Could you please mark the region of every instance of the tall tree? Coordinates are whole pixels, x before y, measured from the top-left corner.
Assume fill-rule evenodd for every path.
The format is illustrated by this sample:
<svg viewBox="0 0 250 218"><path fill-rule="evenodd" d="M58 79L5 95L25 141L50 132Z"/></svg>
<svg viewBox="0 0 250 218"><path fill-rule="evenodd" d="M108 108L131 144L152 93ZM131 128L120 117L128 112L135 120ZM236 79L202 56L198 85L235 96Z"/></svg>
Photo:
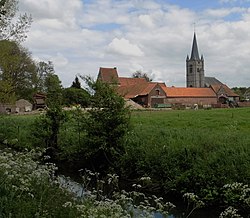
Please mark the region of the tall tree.
<svg viewBox="0 0 250 218"><path fill-rule="evenodd" d="M50 61L46 62L42 61L36 64L37 68L37 75L35 83L35 89L38 93L39 92L45 93L47 91L48 87L46 87L45 82L48 75L56 73L54 71L54 67L52 62Z"/></svg>
<svg viewBox="0 0 250 218"><path fill-rule="evenodd" d="M47 96L46 102L49 108L52 107L60 107L62 103L62 87L61 82L59 78L56 74L52 73L49 73L46 78L45 81L45 89Z"/></svg>
<svg viewBox="0 0 250 218"><path fill-rule="evenodd" d="M3 40L8 39L20 42L24 41L26 39L28 30L30 28L32 21L31 15L25 14L27 13L17 16L19 17L16 16L18 9L18 0L0 0L0 39Z"/></svg>
<svg viewBox="0 0 250 218"><path fill-rule="evenodd" d="M152 77L151 79L146 73L141 73L143 72L139 70L137 71L134 73L133 73L132 77L135 78L145 78L147 82L148 80L148 82L152 81Z"/></svg>
<svg viewBox="0 0 250 218"><path fill-rule="evenodd" d="M0 80L9 85L13 91L17 98L26 98L31 96L34 86L34 82L36 78L36 67L31 57L31 54L24 48L20 45L13 41L3 40L0 43L0 70L1 68L0 75Z"/></svg>
<svg viewBox="0 0 250 218"><path fill-rule="evenodd" d="M76 76L74 81L72 83L71 87L74 88L81 89L81 83L79 81L78 77Z"/></svg>

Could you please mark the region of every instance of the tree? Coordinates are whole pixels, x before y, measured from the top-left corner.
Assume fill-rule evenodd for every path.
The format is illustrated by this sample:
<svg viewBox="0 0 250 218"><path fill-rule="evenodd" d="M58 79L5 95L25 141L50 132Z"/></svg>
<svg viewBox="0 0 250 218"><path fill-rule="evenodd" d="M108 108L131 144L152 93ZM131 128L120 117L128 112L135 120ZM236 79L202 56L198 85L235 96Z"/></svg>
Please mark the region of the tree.
<svg viewBox="0 0 250 218"><path fill-rule="evenodd" d="M25 40L27 36L26 35L27 32L31 25L32 21L32 19L30 15L25 14L21 15L20 14L18 18L17 19L16 14L18 10L18 0L0 0L0 40L4 40L8 39L9 40L13 40L17 42L21 42Z"/></svg>
<svg viewBox="0 0 250 218"><path fill-rule="evenodd" d="M15 95L14 91L12 87L8 81L1 81L0 79L0 103L14 103L15 101Z"/></svg>
<svg viewBox="0 0 250 218"><path fill-rule="evenodd" d="M45 81L45 91L47 95L46 101L47 105L49 108L56 107L60 107L62 104L62 87L61 82L59 78L56 74L52 73L49 73L46 78Z"/></svg>
<svg viewBox="0 0 250 218"><path fill-rule="evenodd" d="M0 43L0 51L1 49L0 58L0 80L8 84L11 88L14 94L18 98L26 98L30 99L32 95L34 88L34 82L36 79L37 74L36 73L36 66L34 62L31 57L31 54L24 48L20 45L13 41L3 40Z"/></svg>
<svg viewBox="0 0 250 218"><path fill-rule="evenodd" d="M89 105L90 97L89 93L86 90L72 87L68 87L70 88L65 88L63 91L63 104L67 105L67 106L80 104L83 107L87 107Z"/></svg>
<svg viewBox="0 0 250 218"><path fill-rule="evenodd" d="M71 86L73 88L81 89L81 83L79 81L78 77L76 76L74 81L73 82Z"/></svg>
<svg viewBox="0 0 250 218"><path fill-rule="evenodd" d="M48 87L46 87L45 82L48 75L53 74L55 73L53 63L50 61L47 62L41 61L36 64L37 71L37 75L35 83L35 88L36 92L40 92L45 93L47 91Z"/></svg>
<svg viewBox="0 0 250 218"><path fill-rule="evenodd" d="M232 90L237 94L240 96L240 100L244 100L248 98L247 92L248 94L250 87L249 88L245 87L233 87Z"/></svg>
<svg viewBox="0 0 250 218"><path fill-rule="evenodd" d="M147 80L145 81L151 82L152 81L152 77L151 79L146 73L143 73L139 70L137 71L134 73L133 73L132 77L135 78L144 78Z"/></svg>
<svg viewBox="0 0 250 218"><path fill-rule="evenodd" d="M91 98L91 109L84 113L84 117L82 125L84 126L84 131L86 134L86 141L85 146L87 146L85 153L90 161L92 166L97 170L97 168L101 171L106 169L110 167L115 167L115 163L125 152L123 139L129 127L130 113L129 108L125 104L125 100L120 96L116 92L114 87L102 82L98 80L95 82L88 77L84 79L94 94Z"/></svg>

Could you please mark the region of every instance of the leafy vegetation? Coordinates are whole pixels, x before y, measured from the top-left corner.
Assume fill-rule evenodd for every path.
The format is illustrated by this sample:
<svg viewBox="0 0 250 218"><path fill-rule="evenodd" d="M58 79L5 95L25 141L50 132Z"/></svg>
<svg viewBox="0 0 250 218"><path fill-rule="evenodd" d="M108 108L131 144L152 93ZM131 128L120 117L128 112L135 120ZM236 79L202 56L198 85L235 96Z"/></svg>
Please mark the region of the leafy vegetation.
<svg viewBox="0 0 250 218"><path fill-rule="evenodd" d="M18 99L23 98L32 99L33 90L33 86L36 75L36 66L27 50L16 43L12 41L2 40L0 43L0 51L1 49L0 58L0 81L4 87L0 93L1 98L4 98L4 102L8 102L8 96L14 96Z"/></svg>
<svg viewBox="0 0 250 218"><path fill-rule="evenodd" d="M81 88L80 88L68 87L70 88L65 88L63 91L63 104L67 106L77 105L81 105L81 107L85 107L89 106L90 102L90 97L89 93L85 90Z"/></svg>
<svg viewBox="0 0 250 218"><path fill-rule="evenodd" d="M94 82L91 78L85 78L90 90L90 93L94 93L90 100L91 100L91 109L82 114L81 126L82 126L81 130L85 135L83 150L84 154L79 153L85 157L90 164L94 167L95 171L99 171L103 172L108 168L116 166L113 164L119 160L124 153L124 143L123 139L129 127L129 123L130 113L129 109L125 105L125 100L115 92L114 88L106 84L99 81Z"/></svg>
<svg viewBox="0 0 250 218"><path fill-rule="evenodd" d="M23 217L76 217L115 217L120 218L141 216L146 217L153 217L153 212L159 211L166 212L174 206L169 203L164 205L161 201L161 199L155 198L154 201L158 205L144 204L149 201L143 194L135 191L130 193L123 191L119 194L119 191L114 189L117 185L117 175L108 175L106 181L97 179L97 182L103 186L106 185L111 188L110 191L111 199L103 194L103 190L100 185L88 192L84 191L83 195L77 196L69 192L70 187L64 184L59 176L55 178L56 166L50 163L42 164L37 160L41 159L42 152L32 150L28 152L15 152L10 149L5 149L0 151L0 206L0 217L12 217L16 218ZM87 171L83 178L84 185L92 179L99 175L90 171ZM134 201L138 196L142 196L145 201L139 201L137 206ZM44 156L43 162L49 157Z"/></svg>

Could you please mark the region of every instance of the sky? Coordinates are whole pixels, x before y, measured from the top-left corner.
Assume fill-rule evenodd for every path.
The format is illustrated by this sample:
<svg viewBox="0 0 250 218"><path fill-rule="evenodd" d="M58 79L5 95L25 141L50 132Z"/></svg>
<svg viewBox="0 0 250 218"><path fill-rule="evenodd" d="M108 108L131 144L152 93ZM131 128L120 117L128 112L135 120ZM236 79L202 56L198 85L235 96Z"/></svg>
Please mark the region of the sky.
<svg viewBox="0 0 250 218"><path fill-rule="evenodd" d="M165 82L167 86L186 87L186 56L190 56L193 37L195 31L200 55L204 55L205 65L205 76L215 77L230 87L250 87L250 0L114 0L19 0L19 13L27 13L32 15L33 22L28 34L28 39L22 44L29 50L36 61L53 61L56 73L59 77L64 87L70 87L76 75L85 75L96 78L100 67L117 67L119 77L130 77L135 71L141 71L148 74L154 81Z"/></svg>

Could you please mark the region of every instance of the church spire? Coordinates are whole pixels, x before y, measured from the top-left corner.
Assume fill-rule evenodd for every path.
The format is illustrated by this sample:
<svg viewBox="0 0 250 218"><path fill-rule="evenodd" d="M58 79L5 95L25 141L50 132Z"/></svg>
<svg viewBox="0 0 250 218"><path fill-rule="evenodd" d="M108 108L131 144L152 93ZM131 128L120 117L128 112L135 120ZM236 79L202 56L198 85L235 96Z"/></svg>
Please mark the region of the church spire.
<svg viewBox="0 0 250 218"><path fill-rule="evenodd" d="M195 32L194 31L193 43L192 47L191 56L189 59L187 55L186 62L186 74L187 78L186 83L187 81L187 87L193 87L200 88L205 86L204 64L204 59L202 54L201 58L199 55Z"/></svg>
<svg viewBox="0 0 250 218"><path fill-rule="evenodd" d="M190 60L199 60L200 59L199 56L198 47L196 39L196 35L194 31L193 45L192 46L191 56Z"/></svg>

